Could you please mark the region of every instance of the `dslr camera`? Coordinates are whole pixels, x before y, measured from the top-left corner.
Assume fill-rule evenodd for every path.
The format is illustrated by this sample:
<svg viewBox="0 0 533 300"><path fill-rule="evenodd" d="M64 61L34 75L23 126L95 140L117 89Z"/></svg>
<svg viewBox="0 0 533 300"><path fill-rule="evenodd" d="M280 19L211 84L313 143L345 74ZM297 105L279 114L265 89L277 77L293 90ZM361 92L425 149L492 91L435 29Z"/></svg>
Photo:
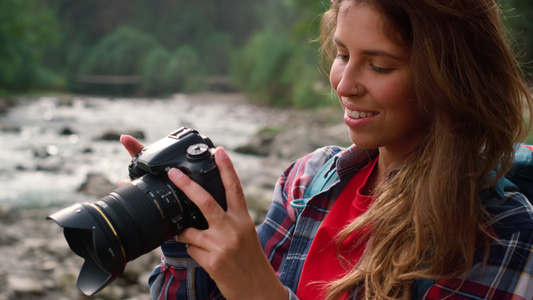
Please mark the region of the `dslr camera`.
<svg viewBox="0 0 533 300"><path fill-rule="evenodd" d="M203 230L208 228L208 223L196 205L168 179L167 171L172 168L178 168L208 191L225 211L227 209L224 189L219 172L214 160L214 146L210 139L191 129L182 127L160 140L142 150L129 164L129 175L132 181L116 189L108 195L93 203L83 202L65 208L47 217L64 228L64 235L72 251L85 260L77 280L77 286L84 294L92 296L118 278L123 273L127 263L156 248L185 229L191 227Z"/></svg>

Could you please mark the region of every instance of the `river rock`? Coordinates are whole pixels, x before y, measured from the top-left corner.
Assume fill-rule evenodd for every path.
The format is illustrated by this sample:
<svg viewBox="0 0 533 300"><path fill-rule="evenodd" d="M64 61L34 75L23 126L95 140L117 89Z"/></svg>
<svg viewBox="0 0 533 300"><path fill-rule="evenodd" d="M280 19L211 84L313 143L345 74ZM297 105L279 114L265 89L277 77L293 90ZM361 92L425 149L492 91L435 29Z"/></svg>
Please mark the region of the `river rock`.
<svg viewBox="0 0 533 300"><path fill-rule="evenodd" d="M0 236L0 247L3 246L10 246L15 244L20 241L20 236L15 232L13 232L10 227L3 224L0 224L0 230L2 233Z"/></svg>
<svg viewBox="0 0 533 300"><path fill-rule="evenodd" d="M45 293L45 289L43 284L41 280L36 278L21 277L16 275L8 275L7 281L8 289L14 293L20 299L27 297L35 296L37 295L41 295Z"/></svg>
<svg viewBox="0 0 533 300"><path fill-rule="evenodd" d="M17 103L17 99L16 98L4 97L0 97L0 113L6 113L9 109L9 108L13 106Z"/></svg>
<svg viewBox="0 0 533 300"><path fill-rule="evenodd" d="M6 124L0 124L0 131L6 133L20 133L21 131L21 126L17 124L12 123L8 123Z"/></svg>
<svg viewBox="0 0 533 300"><path fill-rule="evenodd" d="M59 172L63 170L64 166L64 162L63 158L56 155L50 155L49 153L46 157L38 159L38 160L35 167L37 171L52 172Z"/></svg>
<svg viewBox="0 0 533 300"><path fill-rule="evenodd" d="M12 224L19 220L20 220L21 216L19 209L18 209L13 205L8 204L4 204L0 206L0 222L6 224Z"/></svg>
<svg viewBox="0 0 533 300"><path fill-rule="evenodd" d="M145 139L145 135L143 131L141 130L123 130L111 129L107 129L99 133L95 138L96 140L100 140L115 141L119 140L121 135L125 134L126 135L130 135L136 138L137 139L141 140Z"/></svg>
<svg viewBox="0 0 533 300"><path fill-rule="evenodd" d="M57 99L57 105L60 106L66 106L70 107L73 106L74 101L74 97L71 95L59 95Z"/></svg>
<svg viewBox="0 0 533 300"><path fill-rule="evenodd" d="M94 196L100 198L105 196L118 187L113 183L104 175L99 173L89 173L85 182L78 188L78 192L84 193L88 195Z"/></svg>
<svg viewBox="0 0 533 300"><path fill-rule="evenodd" d="M59 133L61 135L71 135L76 133L77 132L71 129L71 128L67 126L68 127L64 127Z"/></svg>
<svg viewBox="0 0 533 300"><path fill-rule="evenodd" d="M278 133L279 129L274 127L268 127L263 129L257 133L249 140L247 144L238 147L234 150L239 153L255 155L264 156L268 156L272 151L272 145Z"/></svg>
<svg viewBox="0 0 533 300"><path fill-rule="evenodd" d="M46 217L57 209L19 209L20 218L16 218L15 223L5 224L0 222L1 240L8 234L18 238L13 243L5 244L0 243L0 300L21 299L61 300L78 299L90 299L77 290L76 283L83 261L83 259L72 252L63 236L61 227L57 226L54 222L45 220ZM156 250L129 263L127 274L122 276L103 290L95 295L92 299L121 299L144 300L151 299L147 285L148 276L153 268L160 263L160 253Z"/></svg>

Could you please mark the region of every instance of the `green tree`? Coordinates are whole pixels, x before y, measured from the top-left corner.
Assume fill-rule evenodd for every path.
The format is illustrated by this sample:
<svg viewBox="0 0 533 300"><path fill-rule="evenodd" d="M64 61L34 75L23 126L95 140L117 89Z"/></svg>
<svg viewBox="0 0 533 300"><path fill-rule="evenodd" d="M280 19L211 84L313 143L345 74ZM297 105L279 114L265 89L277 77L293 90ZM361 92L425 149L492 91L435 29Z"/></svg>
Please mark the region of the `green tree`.
<svg viewBox="0 0 533 300"><path fill-rule="evenodd" d="M17 0L1 0L0 5L0 70L0 93L16 91L24 91L30 88L45 88L53 86L57 87L62 83L58 77L42 65L42 51L58 41L57 24L52 13L38 1L32 0L21 1Z"/></svg>
<svg viewBox="0 0 533 300"><path fill-rule="evenodd" d="M255 35L250 41L235 57L232 71L232 75L237 85L260 103L283 107L291 106L298 107L309 107L323 104L323 89L320 88L322 79L314 61L316 53L308 51L307 47L303 46L294 39L286 35L275 33L271 31L264 31Z"/></svg>
<svg viewBox="0 0 533 300"><path fill-rule="evenodd" d="M78 74L103 75L119 75L140 76L147 55L152 49L160 47L159 43L151 36L125 25L123 25L104 37L100 42L95 45L82 61L78 70ZM96 89L102 93L111 92L114 94L132 94L136 92L137 86L127 85L114 85L110 86L104 85L99 85ZM84 91L82 87L80 91Z"/></svg>
<svg viewBox="0 0 533 300"><path fill-rule="evenodd" d="M263 103L278 106L311 107L330 104L325 96L329 92L327 77L320 73L319 68L318 43L315 42L319 32L319 17L327 8L325 4L320 1L311 2L300 0L290 0L279 3L267 2L270 12L281 11L292 16L291 21L281 22L276 22L274 18L277 14L266 14L265 19L275 25L266 25L267 29L254 35L249 42L236 56L231 74L236 84L254 98Z"/></svg>
<svg viewBox="0 0 533 300"><path fill-rule="evenodd" d="M166 69L169 64L170 58L170 52L166 48L162 47L155 47L147 54L143 64L141 68L142 80L142 84L141 89L143 94L151 95L155 95L159 93L163 93L166 91L167 87L161 77L162 70Z"/></svg>
<svg viewBox="0 0 533 300"><path fill-rule="evenodd" d="M196 52L190 46L182 46L171 52L162 47L155 48L149 52L142 66L142 88L141 93L148 95L164 95L179 91L188 91L200 89L200 79L204 74L205 70L200 67L199 59Z"/></svg>

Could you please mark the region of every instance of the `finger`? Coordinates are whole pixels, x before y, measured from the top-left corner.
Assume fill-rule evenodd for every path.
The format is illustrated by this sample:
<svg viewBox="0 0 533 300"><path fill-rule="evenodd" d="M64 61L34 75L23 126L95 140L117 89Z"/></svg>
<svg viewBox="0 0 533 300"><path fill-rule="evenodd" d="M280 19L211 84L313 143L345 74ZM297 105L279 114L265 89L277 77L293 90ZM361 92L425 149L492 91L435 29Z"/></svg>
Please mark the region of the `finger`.
<svg viewBox="0 0 533 300"><path fill-rule="evenodd" d="M246 200L245 199L244 194L240 180L236 172L232 162L224 148L218 147L215 153L215 161L220 172L221 177L225 190L228 207L228 211L230 208L243 210L247 212Z"/></svg>
<svg viewBox="0 0 533 300"><path fill-rule="evenodd" d="M126 179L128 178L124 179L123 179L119 181L118 186L119 187L120 187L131 182L131 179Z"/></svg>
<svg viewBox="0 0 533 300"><path fill-rule="evenodd" d="M210 225L215 215L221 216L224 212L222 208L207 191L197 183L184 174L183 172L176 168L173 168L168 171L168 176L172 183L186 195L192 202L196 204Z"/></svg>
<svg viewBox="0 0 533 300"><path fill-rule="evenodd" d="M129 153L131 157L133 157L139 153L144 147L138 140L133 137L129 135L123 135L120 137L120 141L124 146Z"/></svg>
<svg viewBox="0 0 533 300"><path fill-rule="evenodd" d="M190 245L191 244L197 245L202 245L207 242L209 242L209 239L204 235L204 231L200 230L197 229L193 227L189 227L181 232L179 235L174 236L174 239L178 242Z"/></svg>

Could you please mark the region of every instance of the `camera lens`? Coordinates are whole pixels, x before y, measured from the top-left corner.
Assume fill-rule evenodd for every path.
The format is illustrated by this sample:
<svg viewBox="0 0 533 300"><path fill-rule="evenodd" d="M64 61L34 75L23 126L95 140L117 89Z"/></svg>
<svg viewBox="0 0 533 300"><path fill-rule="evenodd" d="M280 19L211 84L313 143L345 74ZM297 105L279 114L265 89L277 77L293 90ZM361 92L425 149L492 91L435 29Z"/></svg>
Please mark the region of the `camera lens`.
<svg viewBox="0 0 533 300"><path fill-rule="evenodd" d="M93 295L123 273L126 263L154 249L186 227L186 220L183 215L184 195L170 183L160 177L148 174L119 188L92 204L88 203L76 204L66 208L48 217L64 227L64 234L72 250L77 254L85 259L85 263L80 272L77 285L86 294Z"/></svg>
<svg viewBox="0 0 533 300"><path fill-rule="evenodd" d="M179 168L214 197L223 209L227 209L224 187L214 159L214 147L209 138L199 135L197 131L182 127L155 143L145 148L133 158L128 168L130 177L135 180L115 190L95 203L74 204L47 217L64 228L64 235L71 249L85 261L77 281L78 288L87 295L93 295L111 283L124 271L126 263L154 249L186 228L193 227L202 230L208 228L208 223L197 206L172 184L166 175L169 168Z"/></svg>

